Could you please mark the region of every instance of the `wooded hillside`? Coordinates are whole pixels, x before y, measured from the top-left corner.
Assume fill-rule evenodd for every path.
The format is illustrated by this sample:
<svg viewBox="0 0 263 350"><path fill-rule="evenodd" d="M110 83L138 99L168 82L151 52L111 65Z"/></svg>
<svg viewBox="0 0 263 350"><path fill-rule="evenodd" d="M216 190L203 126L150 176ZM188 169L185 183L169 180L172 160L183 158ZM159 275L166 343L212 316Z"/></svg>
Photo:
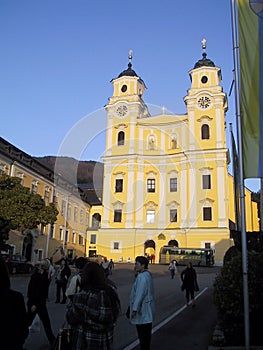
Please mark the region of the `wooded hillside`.
<svg viewBox="0 0 263 350"><path fill-rule="evenodd" d="M37 160L46 166L54 171L55 166L56 168L56 172L62 175L65 179L71 183L76 184L76 180L75 175L77 173L77 185L85 184L85 187L94 188L102 188L103 184L103 164L99 162L93 161L79 161L71 157L64 157L46 156L43 157L33 157Z"/></svg>

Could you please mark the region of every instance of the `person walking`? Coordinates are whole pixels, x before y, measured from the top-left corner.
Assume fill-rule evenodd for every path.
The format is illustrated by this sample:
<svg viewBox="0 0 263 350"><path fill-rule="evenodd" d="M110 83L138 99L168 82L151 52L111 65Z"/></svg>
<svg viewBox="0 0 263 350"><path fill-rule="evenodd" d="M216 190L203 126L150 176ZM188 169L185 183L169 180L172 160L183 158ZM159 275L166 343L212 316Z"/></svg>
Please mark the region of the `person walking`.
<svg viewBox="0 0 263 350"><path fill-rule="evenodd" d="M120 311L120 303L119 298L115 289L107 283L105 273L102 267L95 262L91 262L85 265L81 278L81 291L73 295L72 302L68 306L66 317L67 321L73 329L73 343L72 348L75 350L87 349L92 350L113 350L113 333L115 324Z"/></svg>
<svg viewBox="0 0 263 350"><path fill-rule="evenodd" d="M38 315L42 323L47 337L52 348L55 341L55 337L52 330L49 316L48 311L46 305L46 301L48 297L49 280L48 276L49 266L49 261L45 259L41 261L39 266L34 271L29 281L27 294L28 298L27 306L28 310L28 326L31 326L36 315Z"/></svg>
<svg viewBox="0 0 263 350"><path fill-rule="evenodd" d="M189 301L191 297L191 301L192 307L196 307L195 298L195 291L198 291L199 289L197 281L197 275L195 270L191 262L189 262L186 267L181 273L182 286L181 287L182 291L186 290L185 291L186 300L188 307L191 303Z"/></svg>
<svg viewBox="0 0 263 350"><path fill-rule="evenodd" d="M112 275L112 271L114 268L114 263L112 259L110 259L108 267L109 273L109 275Z"/></svg>
<svg viewBox="0 0 263 350"><path fill-rule="evenodd" d="M177 273L177 268L175 259L174 261L173 259L169 265L168 269L169 269L171 275L171 279L175 279L174 278L175 273Z"/></svg>
<svg viewBox="0 0 263 350"><path fill-rule="evenodd" d="M103 268L106 275L107 277L109 274L109 260L108 262L107 257L104 257L103 261L102 261L101 265Z"/></svg>
<svg viewBox="0 0 263 350"><path fill-rule="evenodd" d="M23 345L29 333L27 321L27 316L25 304L23 295L19 292L11 289L10 279L8 269L6 264L4 260L0 256L0 311L1 315L0 319L1 339L1 343L4 348L8 349L17 350L23 350Z"/></svg>
<svg viewBox="0 0 263 350"><path fill-rule="evenodd" d="M71 271L68 265L67 260L63 258L60 263L60 266L57 272L56 279L56 299L55 303L59 303L64 304L66 303L67 296L66 295L66 290L68 281L71 274ZM62 290L62 300L60 303L61 292Z"/></svg>
<svg viewBox="0 0 263 350"><path fill-rule="evenodd" d="M140 350L150 350L151 335L152 325L155 310L153 281L152 276L148 269L149 260L143 256L137 256L135 260L135 272L136 278L132 287L130 298L130 314L129 316L131 324L136 325L137 332L140 344Z"/></svg>

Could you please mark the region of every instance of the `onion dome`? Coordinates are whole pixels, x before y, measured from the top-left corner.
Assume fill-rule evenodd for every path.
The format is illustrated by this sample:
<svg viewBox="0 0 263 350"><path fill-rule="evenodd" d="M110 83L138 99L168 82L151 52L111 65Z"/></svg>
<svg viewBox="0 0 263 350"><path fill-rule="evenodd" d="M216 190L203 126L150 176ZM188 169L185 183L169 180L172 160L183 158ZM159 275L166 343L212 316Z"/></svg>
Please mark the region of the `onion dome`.
<svg viewBox="0 0 263 350"><path fill-rule="evenodd" d="M133 76L137 77L137 76L136 72L132 69L131 70L132 65L129 61L128 67L129 68L125 70L119 74L118 78L125 76Z"/></svg>

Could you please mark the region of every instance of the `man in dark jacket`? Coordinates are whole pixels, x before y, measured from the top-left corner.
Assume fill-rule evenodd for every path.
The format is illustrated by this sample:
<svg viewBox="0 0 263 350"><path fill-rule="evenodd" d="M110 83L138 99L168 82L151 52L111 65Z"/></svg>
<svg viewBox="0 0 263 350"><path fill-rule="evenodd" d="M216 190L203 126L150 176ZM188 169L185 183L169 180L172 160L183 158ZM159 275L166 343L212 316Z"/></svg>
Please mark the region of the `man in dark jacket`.
<svg viewBox="0 0 263 350"><path fill-rule="evenodd" d="M10 288L10 281L8 269L4 260L3 261L0 256L0 310L1 314L0 321L1 343L1 348L3 349L22 350L24 342L28 335L28 330L26 314L26 309L23 295L19 292L15 291Z"/></svg>
<svg viewBox="0 0 263 350"><path fill-rule="evenodd" d="M187 305L190 305L189 300L190 296L191 297L191 301L192 307L195 307L195 297L194 293L199 290L199 288L197 282L197 275L195 270L191 262L189 262L186 268L182 271L181 275L181 279L183 283L181 289L186 291L185 292Z"/></svg>
<svg viewBox="0 0 263 350"><path fill-rule="evenodd" d="M48 276L49 264L48 260L43 260L40 264L39 268L36 269L32 275L28 287L28 294L27 292L28 300L27 306L28 308L28 324L30 327L37 313L42 323L47 337L51 346L52 346L55 340L55 337L52 330L47 308L46 305L46 301L48 297L49 280Z"/></svg>

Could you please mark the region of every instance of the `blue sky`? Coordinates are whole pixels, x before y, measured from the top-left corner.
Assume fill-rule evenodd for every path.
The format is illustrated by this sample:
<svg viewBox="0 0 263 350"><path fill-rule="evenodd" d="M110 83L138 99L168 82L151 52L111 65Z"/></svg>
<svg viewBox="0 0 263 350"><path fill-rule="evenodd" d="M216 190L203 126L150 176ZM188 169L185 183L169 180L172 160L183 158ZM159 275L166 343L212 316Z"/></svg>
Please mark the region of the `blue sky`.
<svg viewBox="0 0 263 350"><path fill-rule="evenodd" d="M228 94L233 77L233 58L231 24L230 0L213 1L209 0L191 0L185 1L163 0L137 0L131 1L109 0L0 0L0 41L1 45L0 74L0 94L1 136L32 156L56 155L60 154L72 156L87 160L98 160L103 153L106 122L106 116L103 109L112 93L111 80L127 67L129 50L133 49L133 68L144 81L148 89L144 96L145 102L151 105L164 106L171 112L180 114L186 112L183 98L190 87L190 81L188 73L202 56L201 41L205 37L207 41L207 55L222 71L224 91ZM229 122L235 123L234 94L229 99L229 108L226 119L227 125L227 141L229 145ZM258 182L249 180L246 185L256 192L259 187ZM79 141L81 145L81 152L70 152ZM66 148L60 147L70 138L70 142ZM67 137L77 132L79 136L72 138Z"/></svg>

